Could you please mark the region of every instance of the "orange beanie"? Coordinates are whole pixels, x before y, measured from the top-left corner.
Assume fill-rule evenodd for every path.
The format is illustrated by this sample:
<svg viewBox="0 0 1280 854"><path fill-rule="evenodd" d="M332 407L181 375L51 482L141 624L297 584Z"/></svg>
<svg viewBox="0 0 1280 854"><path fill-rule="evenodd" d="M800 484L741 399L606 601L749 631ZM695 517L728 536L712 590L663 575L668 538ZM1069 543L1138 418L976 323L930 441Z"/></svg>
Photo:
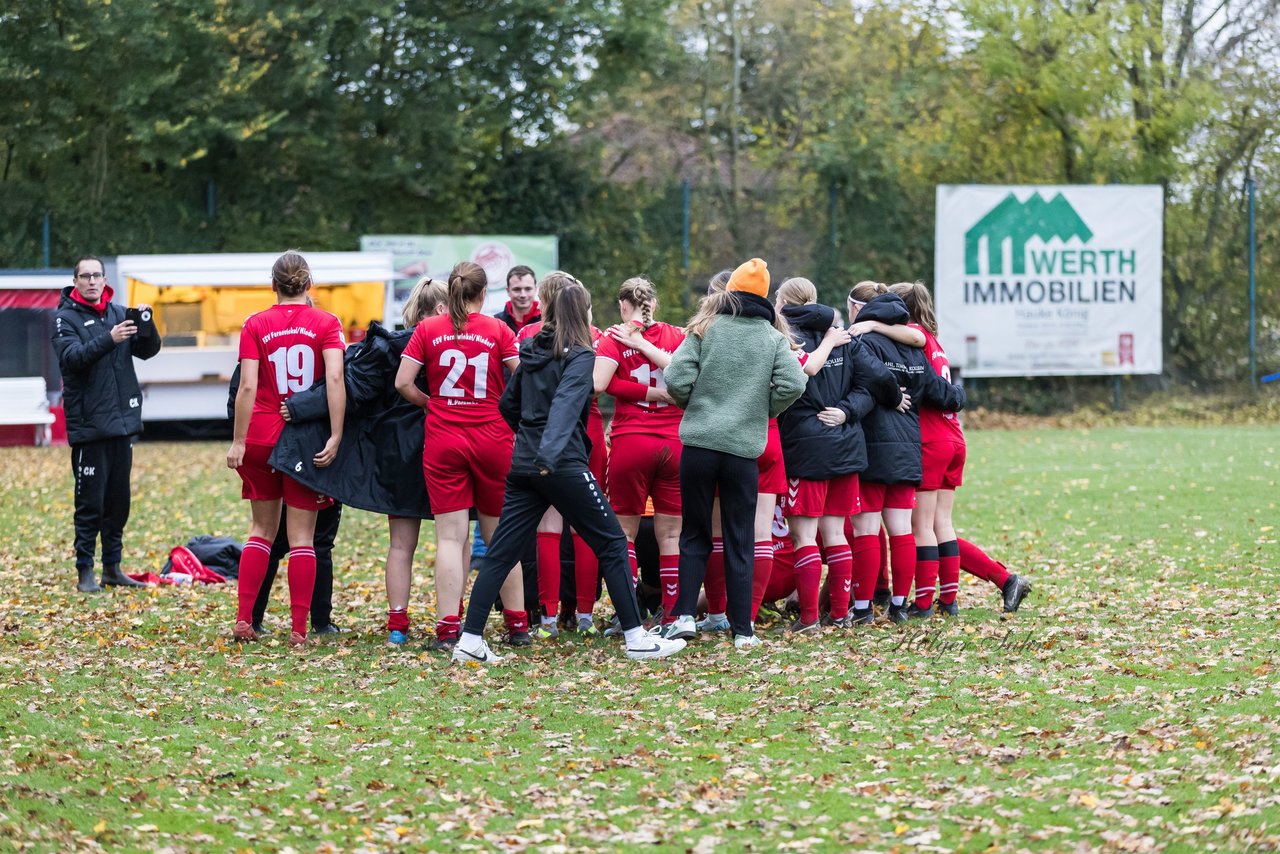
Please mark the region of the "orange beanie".
<svg viewBox="0 0 1280 854"><path fill-rule="evenodd" d="M754 258L734 269L726 289L732 291L751 293L767 299L770 285L770 277L766 262L759 258Z"/></svg>

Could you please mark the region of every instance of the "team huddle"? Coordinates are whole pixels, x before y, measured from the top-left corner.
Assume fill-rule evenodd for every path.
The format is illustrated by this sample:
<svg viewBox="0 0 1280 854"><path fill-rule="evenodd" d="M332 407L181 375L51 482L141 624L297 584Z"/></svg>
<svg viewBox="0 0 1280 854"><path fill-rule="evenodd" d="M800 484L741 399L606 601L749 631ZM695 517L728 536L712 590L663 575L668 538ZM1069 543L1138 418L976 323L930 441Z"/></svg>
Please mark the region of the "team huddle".
<svg viewBox="0 0 1280 854"><path fill-rule="evenodd" d="M565 631L621 636L631 659L659 658L677 652L701 632L728 632L741 651L759 645L754 627L764 603L790 599L799 611L788 633L955 614L961 569L995 585L1007 612L1016 611L1032 585L955 534L951 511L964 470L963 390L952 383L928 291L922 284L858 283L848 295L846 329L807 278L787 278L770 298L770 272L759 258L717 275L685 328L654 320L658 295L648 279L630 278L618 289L618 324L596 328L588 291L570 274L554 271L537 283L537 302L527 297L495 318L481 313L489 283L482 267L466 261L455 266L447 282L423 278L406 301L402 332L372 324L366 339L347 348L338 319L310 304L311 274L303 257L292 251L278 258L271 275L278 304L247 319L242 331L232 444L226 462L240 474L253 517L240 565L235 639L256 641L254 611L278 528L286 525L292 647L304 647L316 573L316 515L334 500L388 516L387 643L397 647L409 641L412 564L422 518L436 521L436 626L431 646L464 663L500 661L482 637L487 618L500 599L507 644L520 647ZM651 515L661 601L645 623L637 595L642 563L636 547ZM562 615L562 538L572 538L573 613ZM519 561L535 551L538 595L531 627ZM466 598L472 518L488 546ZM603 633L594 615L602 581L616 615ZM534 286L532 270L512 268L507 289ZM608 434L596 397L604 393L616 403Z"/></svg>

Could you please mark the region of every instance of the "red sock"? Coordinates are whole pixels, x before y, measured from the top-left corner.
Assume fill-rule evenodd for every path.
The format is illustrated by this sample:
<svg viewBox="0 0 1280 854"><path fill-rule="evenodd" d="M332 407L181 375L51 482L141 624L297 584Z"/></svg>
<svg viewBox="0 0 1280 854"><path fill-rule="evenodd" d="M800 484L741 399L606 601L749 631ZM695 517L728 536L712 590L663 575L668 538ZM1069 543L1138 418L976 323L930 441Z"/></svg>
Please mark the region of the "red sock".
<svg viewBox="0 0 1280 854"><path fill-rule="evenodd" d="M640 573L635 543L632 541L628 541L628 556L632 574L633 583L633 587L638 587Z"/></svg>
<svg viewBox="0 0 1280 854"><path fill-rule="evenodd" d="M818 620L822 564L819 548L815 545L802 547L795 551L795 566L800 609L800 619L802 623L810 624Z"/></svg>
<svg viewBox="0 0 1280 854"><path fill-rule="evenodd" d="M915 573L916 551L914 535L910 534L889 537L890 558L892 575L892 596L907 597L910 593Z"/></svg>
<svg viewBox="0 0 1280 854"><path fill-rule="evenodd" d="M725 614L727 607L727 600L724 561L723 539L719 537L712 537L712 550L707 563L704 584L706 595L708 613Z"/></svg>
<svg viewBox="0 0 1280 854"><path fill-rule="evenodd" d="M507 632L514 633L528 632L529 626L527 612L522 610L519 611L504 609L502 613Z"/></svg>
<svg viewBox="0 0 1280 854"><path fill-rule="evenodd" d="M307 632L312 596L315 584L316 568L316 557L313 547L299 547L290 549L287 575L288 581L292 632L305 636Z"/></svg>
<svg viewBox="0 0 1280 854"><path fill-rule="evenodd" d="M773 545L771 540L764 540L755 542L754 551L754 556L752 590L752 603L751 618L753 622L757 619L759 610L763 601L772 573L774 561Z"/></svg>
<svg viewBox="0 0 1280 854"><path fill-rule="evenodd" d="M268 540L258 537L250 537L245 545L240 559L237 586L238 603L237 620L251 623L253 618L253 608L265 578L270 557L271 544Z"/></svg>
<svg viewBox="0 0 1280 854"><path fill-rule="evenodd" d="M560 550L561 534L540 532L536 536L536 551L537 557L539 601L546 616L556 616L559 607L561 571Z"/></svg>
<svg viewBox="0 0 1280 854"><path fill-rule="evenodd" d="M853 571L852 597L854 601L870 602L874 597L880 575L881 566L880 539L877 534L856 536L851 543Z"/></svg>
<svg viewBox="0 0 1280 854"><path fill-rule="evenodd" d="M852 588L853 566L852 550L848 543L829 547L826 556L828 571L829 593L830 601L829 614L833 620L843 619L848 615L850 598Z"/></svg>
<svg viewBox="0 0 1280 854"><path fill-rule="evenodd" d="M410 629L410 621L406 609L389 609L386 627L387 632L396 631L402 632L407 634Z"/></svg>
<svg viewBox="0 0 1280 854"><path fill-rule="evenodd" d="M955 602L958 595L960 567L960 558L958 542L954 540L939 544L939 601L946 606Z"/></svg>
<svg viewBox="0 0 1280 854"><path fill-rule="evenodd" d="M876 593L889 593L891 589L890 556L891 552L886 529L882 526L877 534L879 549L878 553L880 561L876 586Z"/></svg>
<svg viewBox="0 0 1280 854"><path fill-rule="evenodd" d="M663 610L663 624L674 622L675 618L674 612L679 594L679 554L675 555L659 555L659 571L661 587L661 606Z"/></svg>
<svg viewBox="0 0 1280 854"><path fill-rule="evenodd" d="M594 608L599 570L597 557L577 533L572 535L574 548L575 576L575 593L577 613L591 614Z"/></svg>
<svg viewBox="0 0 1280 854"><path fill-rule="evenodd" d="M457 639L460 633L461 626L460 617L456 614L452 614L440 618L437 622L435 629L436 635L439 640Z"/></svg>
<svg viewBox="0 0 1280 854"><path fill-rule="evenodd" d="M916 550L915 591L915 605L921 609L929 609L932 605L937 586L939 573L939 549L935 546L918 546Z"/></svg>
<svg viewBox="0 0 1280 854"><path fill-rule="evenodd" d="M979 547L964 539L958 539L961 568L972 575L990 582L998 588L1002 589L1009 576L1008 572L1005 566L991 558Z"/></svg>

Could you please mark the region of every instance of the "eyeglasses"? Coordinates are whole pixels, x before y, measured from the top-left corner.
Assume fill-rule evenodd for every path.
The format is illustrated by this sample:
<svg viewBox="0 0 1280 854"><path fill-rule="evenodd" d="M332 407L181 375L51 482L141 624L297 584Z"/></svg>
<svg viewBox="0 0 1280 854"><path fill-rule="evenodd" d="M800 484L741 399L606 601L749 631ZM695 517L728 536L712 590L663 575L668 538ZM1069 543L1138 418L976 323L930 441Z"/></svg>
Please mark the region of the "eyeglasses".
<svg viewBox="0 0 1280 854"><path fill-rule="evenodd" d="M81 273L76 276L76 278L82 281L94 281L105 280L105 274L101 272L93 272L91 273Z"/></svg>

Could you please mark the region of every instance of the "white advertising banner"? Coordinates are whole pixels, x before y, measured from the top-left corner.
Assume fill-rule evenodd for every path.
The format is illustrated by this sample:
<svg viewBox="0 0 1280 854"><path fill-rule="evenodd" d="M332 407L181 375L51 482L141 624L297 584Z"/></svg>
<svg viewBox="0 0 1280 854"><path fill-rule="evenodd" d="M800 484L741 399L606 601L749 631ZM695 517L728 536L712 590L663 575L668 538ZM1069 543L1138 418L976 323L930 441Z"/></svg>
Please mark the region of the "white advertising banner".
<svg viewBox="0 0 1280 854"><path fill-rule="evenodd" d="M935 299L941 339L951 361L969 377L1156 374L1162 371L1162 286L1163 198L1160 186L1027 186L941 185L937 187L935 271Z"/></svg>

